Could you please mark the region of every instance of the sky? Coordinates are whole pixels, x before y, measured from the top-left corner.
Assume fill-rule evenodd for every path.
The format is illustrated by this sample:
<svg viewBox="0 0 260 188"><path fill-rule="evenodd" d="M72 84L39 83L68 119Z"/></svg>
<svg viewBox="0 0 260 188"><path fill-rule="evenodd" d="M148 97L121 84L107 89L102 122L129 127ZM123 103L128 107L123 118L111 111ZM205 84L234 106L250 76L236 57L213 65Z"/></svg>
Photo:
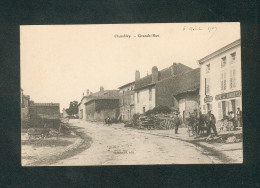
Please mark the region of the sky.
<svg viewBox="0 0 260 188"><path fill-rule="evenodd" d="M234 41L240 38L240 24L235 22L231 23L187 23L133 24L79 25L26 25L20 26L21 87L26 95L30 95L30 98L36 102L46 102L60 103L61 108L68 108L70 102L75 100L80 101L87 88L92 92L98 92L101 85L106 89L115 89L127 83L134 81L135 77L135 71L139 70L142 78L151 72L152 66L157 66L159 70L169 67L174 62L181 63L193 68L198 68L197 60L198 60ZM158 34L160 37L138 37L138 35L148 35ZM116 37L116 35L129 35L132 37Z"/></svg>

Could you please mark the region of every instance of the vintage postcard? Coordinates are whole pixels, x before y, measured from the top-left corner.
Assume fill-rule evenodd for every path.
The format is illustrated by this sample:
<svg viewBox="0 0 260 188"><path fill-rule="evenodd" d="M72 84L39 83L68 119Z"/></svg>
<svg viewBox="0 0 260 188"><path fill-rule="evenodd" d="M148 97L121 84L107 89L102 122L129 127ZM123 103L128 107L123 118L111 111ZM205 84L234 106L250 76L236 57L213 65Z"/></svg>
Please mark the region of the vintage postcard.
<svg viewBox="0 0 260 188"><path fill-rule="evenodd" d="M21 166L74 166L129 165L188 164L220 164L243 163L243 143L241 55L240 23L236 22L214 23L171 23L149 24L113 24L91 25L20 25L21 86Z"/></svg>

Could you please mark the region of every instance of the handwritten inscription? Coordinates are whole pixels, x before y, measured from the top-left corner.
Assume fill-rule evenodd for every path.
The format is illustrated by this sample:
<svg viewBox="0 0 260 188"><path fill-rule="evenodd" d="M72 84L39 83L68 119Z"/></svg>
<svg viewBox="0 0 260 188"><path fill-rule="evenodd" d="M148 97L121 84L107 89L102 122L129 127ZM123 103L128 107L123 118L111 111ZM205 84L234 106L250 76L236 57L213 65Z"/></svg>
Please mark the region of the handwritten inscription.
<svg viewBox="0 0 260 188"><path fill-rule="evenodd" d="M200 26L185 26L181 29L184 31L201 31L206 29L208 32L212 32L217 30L217 27L215 26L210 26L206 28L204 28Z"/></svg>

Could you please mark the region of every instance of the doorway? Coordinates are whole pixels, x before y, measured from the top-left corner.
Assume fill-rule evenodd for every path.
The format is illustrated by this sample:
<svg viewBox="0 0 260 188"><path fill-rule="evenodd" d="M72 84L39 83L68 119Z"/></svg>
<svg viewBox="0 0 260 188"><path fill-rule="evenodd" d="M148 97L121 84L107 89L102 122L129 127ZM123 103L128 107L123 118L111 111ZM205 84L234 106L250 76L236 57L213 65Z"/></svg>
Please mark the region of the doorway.
<svg viewBox="0 0 260 188"><path fill-rule="evenodd" d="M222 109L223 119L227 114L227 112L226 107L227 109L226 101L222 101Z"/></svg>

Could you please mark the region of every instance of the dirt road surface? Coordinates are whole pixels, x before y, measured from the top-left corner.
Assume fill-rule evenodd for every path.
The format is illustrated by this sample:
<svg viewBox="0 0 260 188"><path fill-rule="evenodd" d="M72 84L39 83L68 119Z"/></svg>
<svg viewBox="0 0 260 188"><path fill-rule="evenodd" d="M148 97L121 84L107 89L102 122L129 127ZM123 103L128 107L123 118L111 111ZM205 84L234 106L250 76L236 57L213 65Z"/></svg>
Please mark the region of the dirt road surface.
<svg viewBox="0 0 260 188"><path fill-rule="evenodd" d="M82 152L75 155L74 156L57 162L52 166L78 166L101 165L130 165L173 164L201 164L224 163L221 159L215 156L209 155L209 153L213 151L208 151L194 144L168 137L152 134L151 133L134 129L125 128L121 125L115 124L111 126L105 125L101 123L93 123L80 120L71 120L71 125L78 127L78 130L92 138L92 145L87 149Z"/></svg>

